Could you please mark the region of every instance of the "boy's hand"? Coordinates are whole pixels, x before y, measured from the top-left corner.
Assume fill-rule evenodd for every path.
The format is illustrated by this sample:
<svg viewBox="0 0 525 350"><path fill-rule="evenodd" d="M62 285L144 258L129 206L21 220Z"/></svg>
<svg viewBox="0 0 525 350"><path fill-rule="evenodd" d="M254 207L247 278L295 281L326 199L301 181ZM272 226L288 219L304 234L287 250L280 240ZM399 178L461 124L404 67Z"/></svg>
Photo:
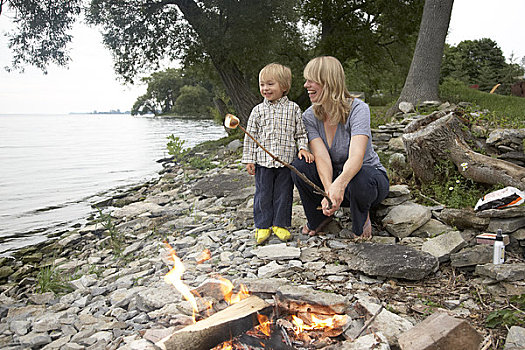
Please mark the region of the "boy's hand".
<svg viewBox="0 0 525 350"><path fill-rule="evenodd" d="M248 174L253 175L255 175L255 164L253 163L247 163L246 165L246 169L248 173Z"/></svg>
<svg viewBox="0 0 525 350"><path fill-rule="evenodd" d="M303 159L304 156L305 161L308 163L312 163L315 159L314 155L306 150L305 149L301 149L298 154L298 158L301 159Z"/></svg>

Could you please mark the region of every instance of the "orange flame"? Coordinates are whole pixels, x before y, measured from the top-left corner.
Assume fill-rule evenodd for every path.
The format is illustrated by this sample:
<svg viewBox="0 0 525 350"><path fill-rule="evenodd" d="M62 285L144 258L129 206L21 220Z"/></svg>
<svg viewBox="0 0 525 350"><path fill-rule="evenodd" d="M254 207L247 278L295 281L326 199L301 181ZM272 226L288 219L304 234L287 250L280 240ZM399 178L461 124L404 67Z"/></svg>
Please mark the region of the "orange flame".
<svg viewBox="0 0 525 350"><path fill-rule="evenodd" d="M227 341L221 344L220 344L213 348L213 350L231 350L233 349L232 344L233 344L232 341Z"/></svg>
<svg viewBox="0 0 525 350"><path fill-rule="evenodd" d="M240 291L237 293L232 293L234 287L231 281L227 279L223 278L219 276L218 279L220 280L221 284L220 288L224 296L224 300L230 305L234 304L248 297L250 294L247 288L243 285L240 286Z"/></svg>
<svg viewBox="0 0 525 350"><path fill-rule="evenodd" d="M191 305L193 310L193 322L196 323L195 316L198 311L196 300L192 294L190 290L182 281L182 276L185 270L183 263L180 259L176 254L175 250L167 243L166 244L170 251L171 257L174 263L174 267L164 276L165 281L173 285L184 297Z"/></svg>
<svg viewBox="0 0 525 350"><path fill-rule="evenodd" d="M292 317L292 322L294 325L294 332L298 335L304 331L311 330L321 330L332 329L336 327L340 327L346 323L347 319L347 315L338 315L330 316L310 314L311 321L307 324L300 318L294 315Z"/></svg>
<svg viewBox="0 0 525 350"><path fill-rule="evenodd" d="M197 264L200 264L210 259L211 257L211 253L209 249L205 249L204 251L200 253L198 257L196 258Z"/></svg>
<svg viewBox="0 0 525 350"><path fill-rule="evenodd" d="M258 320L260 324L254 328L258 330L264 334L269 337L271 334L271 327L272 323L268 318L266 315L263 315L258 313L257 316Z"/></svg>

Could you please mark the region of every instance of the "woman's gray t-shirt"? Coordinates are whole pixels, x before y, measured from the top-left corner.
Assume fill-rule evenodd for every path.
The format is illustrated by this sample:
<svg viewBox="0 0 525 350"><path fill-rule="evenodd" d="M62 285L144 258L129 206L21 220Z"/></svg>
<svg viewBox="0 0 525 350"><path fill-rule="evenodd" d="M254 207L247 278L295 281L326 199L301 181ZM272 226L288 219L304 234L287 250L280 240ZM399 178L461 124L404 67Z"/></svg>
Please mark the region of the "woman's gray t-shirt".
<svg viewBox="0 0 525 350"><path fill-rule="evenodd" d="M333 166L334 178L339 175L342 171L344 164L348 158L348 153L350 144L350 140L353 135L364 135L368 136L368 141L363 162L363 166L371 166L386 172L386 170L380 162L379 158L372 145L372 137L370 125L370 113L369 106L361 100L354 98L351 108L349 116L344 126L341 124L338 125L331 147L328 146L326 135L323 122L315 117L312 106L307 109L303 114L303 120L308 136L309 142L316 138L320 137L323 141L330 155Z"/></svg>

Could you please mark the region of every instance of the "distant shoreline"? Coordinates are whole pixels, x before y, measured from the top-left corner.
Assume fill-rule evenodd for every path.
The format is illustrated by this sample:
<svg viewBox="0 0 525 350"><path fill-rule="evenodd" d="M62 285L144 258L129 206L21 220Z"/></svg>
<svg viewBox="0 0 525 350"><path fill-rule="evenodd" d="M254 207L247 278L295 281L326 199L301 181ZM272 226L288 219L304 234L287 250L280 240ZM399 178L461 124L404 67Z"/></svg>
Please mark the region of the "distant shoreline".
<svg viewBox="0 0 525 350"><path fill-rule="evenodd" d="M86 112L69 112L69 114L131 114L131 111L126 111L122 112L119 110L112 110L108 111L100 111Z"/></svg>

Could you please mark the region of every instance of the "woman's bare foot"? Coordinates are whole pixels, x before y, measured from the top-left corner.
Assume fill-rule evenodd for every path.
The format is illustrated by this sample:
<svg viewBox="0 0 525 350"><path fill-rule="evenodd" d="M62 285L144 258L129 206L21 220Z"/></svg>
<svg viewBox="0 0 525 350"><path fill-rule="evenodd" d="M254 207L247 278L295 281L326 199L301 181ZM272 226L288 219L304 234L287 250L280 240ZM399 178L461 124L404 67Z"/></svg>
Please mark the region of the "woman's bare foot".
<svg viewBox="0 0 525 350"><path fill-rule="evenodd" d="M302 229L302 233L305 235L313 236L316 235L316 231L314 230L310 230L307 225L308 224L305 224Z"/></svg>
<svg viewBox="0 0 525 350"><path fill-rule="evenodd" d="M372 238L372 227L369 214L368 213L367 219L363 227L363 231L361 236L359 237L363 240L368 240Z"/></svg>
<svg viewBox="0 0 525 350"><path fill-rule="evenodd" d="M306 224L303 226L302 233L306 235L313 236L321 234L324 234L324 232L322 232L322 229L331 222L333 218L331 217L327 217L315 230L312 230L308 228L308 224Z"/></svg>

